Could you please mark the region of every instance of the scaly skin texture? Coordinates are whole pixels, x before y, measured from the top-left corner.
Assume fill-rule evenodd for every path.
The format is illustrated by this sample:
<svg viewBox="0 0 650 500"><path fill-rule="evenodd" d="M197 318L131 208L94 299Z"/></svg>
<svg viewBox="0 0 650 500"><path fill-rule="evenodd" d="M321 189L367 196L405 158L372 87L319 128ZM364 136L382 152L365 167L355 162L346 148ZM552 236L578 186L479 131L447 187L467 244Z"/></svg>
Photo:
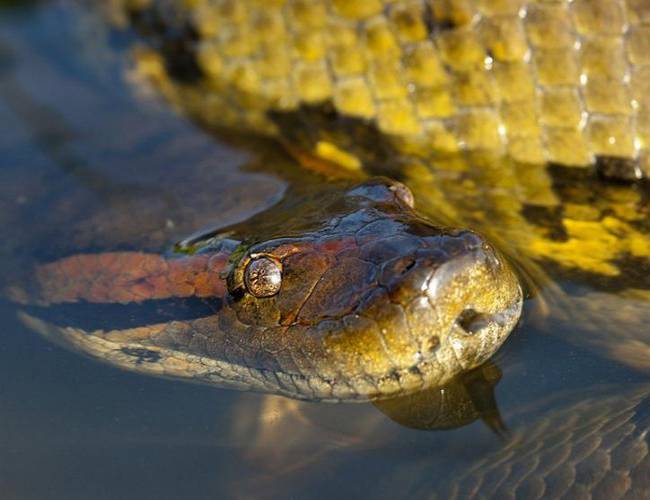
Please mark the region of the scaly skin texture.
<svg viewBox="0 0 650 500"><path fill-rule="evenodd" d="M647 45L650 4L645 0L585 0L556 2L460 0L429 1L333 0L242 1L230 0L114 0L115 16L129 21L151 41L150 68L160 63L179 86L159 81L169 98L210 124L284 135L280 114L303 115L302 107L327 105L338 115L362 121L377 130L388 144L426 159L465 150L497 151L524 163L553 163L586 167L600 157L628 158L640 171L648 172L648 143L650 139L649 64ZM315 151L358 167L361 153L355 138L346 143L330 138L308 122Z"/></svg>
<svg viewBox="0 0 650 500"><path fill-rule="evenodd" d="M594 170L605 176L631 180L648 175L650 2L646 0L502 1L289 1L114 0L114 18L139 30L146 45L135 51L134 80L150 82L170 103L210 129L232 128L269 134L299 150L353 172L382 172L401 177L414 191L421 209L454 224L478 229L512 253L550 303L549 311L576 332L572 337L641 370L650 368L647 326L650 321L648 188L606 184L595 179ZM452 477L451 493L463 497L474 494L577 497L581 493L611 499L613 493L648 495L646 388L617 396L591 397L536 420L495 455ZM127 332L85 332L35 323L37 327L104 359L140 371L217 380L222 366L217 361L150 344L172 337L182 338L195 327L169 323ZM400 492L429 498L432 487L428 482ZM419 471L409 470L405 482L432 475L428 459ZM263 388L227 372L232 386ZM566 295L565 278L577 293Z"/></svg>
<svg viewBox="0 0 650 500"><path fill-rule="evenodd" d="M31 291L14 292L15 299L29 302L22 319L42 333L106 361L134 370L239 388L277 393L302 399L337 401L379 399L449 382L456 375L481 364L495 352L517 322L522 307L522 293L514 273L492 247L475 233L436 227L412 211L406 188L382 179L343 189L327 191L283 213L281 207L239 226L224 229L224 234L185 243L170 257L131 252L73 256L38 267ZM282 277L280 292L269 297L255 297L244 278L251 263L261 255L278 263ZM135 316L127 307L139 304L139 319L146 324L111 330L105 328L118 316ZM159 313L146 317L144 308L161 309L175 304L177 310L169 322ZM86 316L76 321L67 306L81 302Z"/></svg>
<svg viewBox="0 0 650 500"><path fill-rule="evenodd" d="M302 151L355 171L387 171L402 178L415 192L419 209L453 225L477 230L512 253L549 304L547 311L567 325L572 338L644 371L650 367L650 351L644 332L650 318L648 266L650 255L648 187L611 185L594 178L591 167L596 162L602 173L629 177L645 171L647 103L644 50L648 1L618 0L559 2L390 2L380 8L379 2L258 2L145 0L113 3L113 16L131 24L149 46L136 52L134 76L146 77L173 104L210 128L232 127L272 134ZM354 110L369 103L350 89L359 85L368 89L371 113ZM316 66L326 70L328 83L314 76ZM566 295L565 280L580 293ZM549 169L545 160L567 165ZM436 105L421 106L433 95ZM614 125L622 120L628 125L621 130ZM620 105L620 93L630 99Z"/></svg>
<svg viewBox="0 0 650 500"><path fill-rule="evenodd" d="M175 297L196 297L200 298L213 297L222 297L225 293L225 284L220 275L224 268L228 257L224 252L187 259L169 260L160 255L131 252L109 252L96 255L79 255L66 258L37 268L35 278L40 286L39 294L46 303L56 303L77 302L82 300L92 303L117 303L122 304Z"/></svg>
<svg viewBox="0 0 650 500"><path fill-rule="evenodd" d="M447 491L440 492L439 498L528 498L532 499L551 498L634 499L650 496L650 450L648 445L647 432L649 419L647 401L650 389L646 386L636 388L617 395L592 393L577 403L570 404L528 422L525 433L518 433L501 449L474 464L451 480ZM420 484L407 493L413 498L428 497L432 487Z"/></svg>
<svg viewBox="0 0 650 500"><path fill-rule="evenodd" d="M439 440L422 432L414 434L394 427L372 412L347 415L327 415L327 408L271 397L243 402L235 410L232 431L236 436L257 435L248 451L260 469L269 471L268 488L274 488L272 496L287 496L297 491L305 495L319 483L324 469L343 476L345 470L369 469L370 473L361 480L365 497L393 499L396 491L411 499L556 499L591 498L595 500L624 499L646 499L650 494L650 461L648 397L650 388L647 383L628 386L602 386L555 393L507 412L505 419L508 431L501 441L483 433L476 427L466 428L455 436L438 434ZM458 416L468 403L462 394L467 389L458 387L447 392L424 391L405 398L379 402L375 406L391 408L398 413L387 413L395 420L404 415L408 420L400 422L424 430L429 418L444 428L447 418L455 416L454 425L466 423L475 409ZM450 414L437 414L449 396ZM252 498L259 489L258 484L249 490ZM339 450L347 448L344 459ZM296 438L286 440L288 433ZM382 463L376 456L387 459Z"/></svg>

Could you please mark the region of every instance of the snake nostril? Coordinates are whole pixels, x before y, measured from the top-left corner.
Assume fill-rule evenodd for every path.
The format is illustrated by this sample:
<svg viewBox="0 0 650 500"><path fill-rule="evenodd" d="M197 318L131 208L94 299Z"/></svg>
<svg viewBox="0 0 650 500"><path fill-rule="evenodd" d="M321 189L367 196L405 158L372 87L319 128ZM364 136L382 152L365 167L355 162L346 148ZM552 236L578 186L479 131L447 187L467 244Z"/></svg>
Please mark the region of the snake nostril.
<svg viewBox="0 0 650 500"><path fill-rule="evenodd" d="M471 308L465 308L456 319L456 323L469 335L473 335L485 327L490 321L490 316L479 312Z"/></svg>

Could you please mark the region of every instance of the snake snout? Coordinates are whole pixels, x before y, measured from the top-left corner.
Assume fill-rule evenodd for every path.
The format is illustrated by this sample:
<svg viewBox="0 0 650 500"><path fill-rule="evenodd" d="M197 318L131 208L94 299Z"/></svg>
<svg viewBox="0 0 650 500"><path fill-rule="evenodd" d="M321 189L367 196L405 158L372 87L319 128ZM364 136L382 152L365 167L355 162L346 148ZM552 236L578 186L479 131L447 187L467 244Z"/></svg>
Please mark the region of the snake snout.
<svg viewBox="0 0 650 500"><path fill-rule="evenodd" d="M483 242L479 245L472 245L445 262L432 272L424 291L429 301L437 313L437 321L441 331L447 332L447 340L450 351L464 370L486 361L503 342L517 323L522 309L523 295L516 276L505 259L487 243Z"/></svg>

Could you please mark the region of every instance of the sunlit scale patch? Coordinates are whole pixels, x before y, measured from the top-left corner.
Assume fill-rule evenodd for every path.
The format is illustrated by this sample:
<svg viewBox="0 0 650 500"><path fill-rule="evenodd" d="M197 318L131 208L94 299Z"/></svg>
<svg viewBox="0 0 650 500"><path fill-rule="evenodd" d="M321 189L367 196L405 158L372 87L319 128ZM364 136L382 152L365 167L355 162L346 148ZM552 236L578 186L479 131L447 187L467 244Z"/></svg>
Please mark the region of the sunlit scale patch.
<svg viewBox="0 0 650 500"><path fill-rule="evenodd" d="M142 254L114 253L108 258L101 255L72 257L40 267L30 300L44 309L60 304L109 303L146 304L159 310L162 302L183 296L183 307L193 307L188 300L196 299L205 305L201 313L163 320L160 315L149 317L154 322L121 329L111 326L111 318L94 308L94 321L106 321L89 331L78 325L44 323L37 319L25 319L40 331L113 364L142 372L188 378L223 386L273 392L299 398L322 400L361 400L376 399L448 382L453 377L486 361L504 341L518 320L523 298L516 278L503 258L474 232L437 227L412 211L412 196L406 187L380 178L346 189L331 189L284 210L281 204L268 213L224 230L228 237L243 243L226 245L215 235L178 255L166 258Z"/></svg>
<svg viewBox="0 0 650 500"><path fill-rule="evenodd" d="M326 123L334 113L339 132L351 118L376 131L382 142L391 144L397 152L389 161L415 155L427 159L460 151L477 151L527 164L551 163L580 168L594 167L603 177L632 181L649 175L648 79L644 24L643 1L587 1L576 4L571 0L551 2L513 1L487 7L478 1L438 2L380 1L338 2L298 2L300 11L313 11L309 17L296 16L290 2L185 2L116 0L110 4L149 44L147 51L138 50L136 68L142 80L151 82L168 100L211 128L229 127L279 136L305 149L352 172L366 165L366 153L375 153L376 143L354 148L349 133L334 134L305 113L305 108L327 104L322 114ZM303 126L285 128L270 117L279 114L292 115ZM613 16L603 15L603 8L629 14ZM619 17L607 27L600 20ZM363 7L350 9L352 3Z"/></svg>

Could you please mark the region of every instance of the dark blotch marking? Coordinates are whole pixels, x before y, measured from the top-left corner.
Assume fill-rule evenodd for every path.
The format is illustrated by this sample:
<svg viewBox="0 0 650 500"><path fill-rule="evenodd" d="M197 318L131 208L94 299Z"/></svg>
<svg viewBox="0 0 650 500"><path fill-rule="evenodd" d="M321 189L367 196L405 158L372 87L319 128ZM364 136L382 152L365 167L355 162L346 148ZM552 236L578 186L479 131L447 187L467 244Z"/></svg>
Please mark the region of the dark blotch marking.
<svg viewBox="0 0 650 500"><path fill-rule="evenodd" d="M621 288L631 288L650 289L650 260L646 257L640 256L626 255L615 261L615 264L621 272L620 275L622 281L620 284Z"/></svg>
<svg viewBox="0 0 650 500"><path fill-rule="evenodd" d="M522 214L526 220L537 226L544 228L546 232L545 236L554 241L568 241L568 235L562 221L563 212L561 206L551 207L524 204L522 208Z"/></svg>
<svg viewBox="0 0 650 500"><path fill-rule="evenodd" d="M409 372L412 374L417 375L422 375L422 373L420 369L416 366L413 366L409 368Z"/></svg>
<svg viewBox="0 0 650 500"><path fill-rule="evenodd" d="M401 377L399 373L396 369L394 369L390 371L386 377L388 379L398 382L400 381Z"/></svg>
<svg viewBox="0 0 650 500"><path fill-rule="evenodd" d="M615 294L629 288L650 289L650 283L648 279L650 275L650 262L647 258L628 255L624 255L610 262L620 270L619 275L613 276L606 275L575 268L566 268L559 262L548 259L543 259L539 262L551 277L563 286L563 288L571 293L579 295L585 291L579 286L584 283L590 288L605 291L611 294Z"/></svg>
<svg viewBox="0 0 650 500"><path fill-rule="evenodd" d="M433 12L432 7L429 2L425 2L424 7L423 20L427 30L428 34L430 38L434 33L436 28L436 21Z"/></svg>
<svg viewBox="0 0 650 500"><path fill-rule="evenodd" d="M451 18L437 19L434 12L431 3L425 1L423 15L423 20L430 37L436 34L436 32L453 30L457 27L456 23Z"/></svg>
<svg viewBox="0 0 650 500"><path fill-rule="evenodd" d="M141 10L131 10L129 14L131 23L139 34L144 36L149 42L150 46L161 54L170 77L182 83L196 83L204 76L196 58L196 47L199 37L194 27L186 21L180 21L183 16L175 16L172 11L167 15L155 6Z"/></svg>
<svg viewBox="0 0 650 500"><path fill-rule="evenodd" d="M278 127L281 131L281 135L287 139L289 143L302 144L300 143L315 144L324 136L328 138L342 149L351 153L361 160L366 170L374 175L385 175L395 180L399 181L404 179L404 173L401 165L396 164L395 159L404 156L392 146L389 141L385 140L385 135L372 123L362 119L346 116L337 112L332 102L328 101L317 105L301 105L298 110L287 112L271 111L268 116Z"/></svg>
<svg viewBox="0 0 650 500"><path fill-rule="evenodd" d="M162 358L159 352L150 350L143 348L130 348L126 347L120 349L120 353L121 352L132 357L136 357L136 365L140 365L143 363L153 363L157 362Z"/></svg>
<svg viewBox="0 0 650 500"><path fill-rule="evenodd" d="M600 177L606 180L627 183L637 182L645 177L644 173L639 164L638 160L611 156L599 156L596 160L596 171Z"/></svg>

